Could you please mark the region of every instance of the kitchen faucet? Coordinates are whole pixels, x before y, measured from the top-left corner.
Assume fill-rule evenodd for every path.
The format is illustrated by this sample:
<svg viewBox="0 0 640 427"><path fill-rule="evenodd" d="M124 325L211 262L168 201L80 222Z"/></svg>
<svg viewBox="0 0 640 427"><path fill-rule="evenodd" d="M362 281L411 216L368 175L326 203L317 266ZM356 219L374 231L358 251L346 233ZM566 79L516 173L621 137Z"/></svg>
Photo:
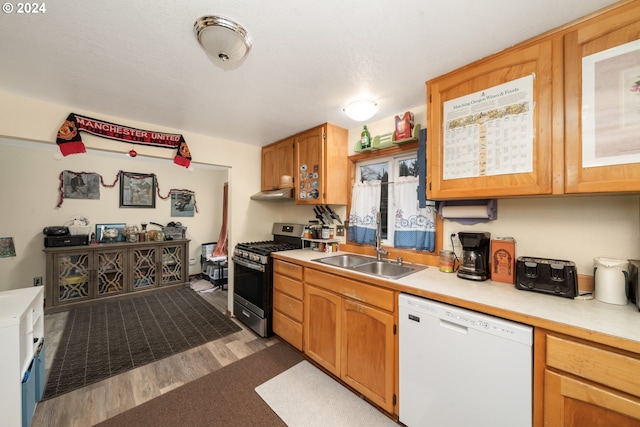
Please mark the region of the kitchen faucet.
<svg viewBox="0 0 640 427"><path fill-rule="evenodd" d="M382 230L381 219L381 214L378 210L376 220L377 229L376 232L376 258L379 262L382 260L382 256L388 255L388 252L382 247L381 242L381 234Z"/></svg>

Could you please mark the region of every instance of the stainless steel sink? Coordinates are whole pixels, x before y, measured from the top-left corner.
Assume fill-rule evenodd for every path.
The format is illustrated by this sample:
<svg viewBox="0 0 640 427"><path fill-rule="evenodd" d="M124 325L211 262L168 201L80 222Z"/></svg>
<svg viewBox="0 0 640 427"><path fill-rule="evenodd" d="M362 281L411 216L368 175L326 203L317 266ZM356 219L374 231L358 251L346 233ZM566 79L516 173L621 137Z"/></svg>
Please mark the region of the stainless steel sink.
<svg viewBox="0 0 640 427"><path fill-rule="evenodd" d="M427 268L428 267L416 264L410 264L394 262L390 260L385 260L379 261L375 258L361 255L351 254L344 254L315 259L313 261L374 276L382 277L392 279L396 279Z"/></svg>
<svg viewBox="0 0 640 427"><path fill-rule="evenodd" d="M395 263L388 261L376 261L370 263L359 265L353 267L354 270L363 273L386 277L387 278L399 278L427 267Z"/></svg>
<svg viewBox="0 0 640 427"><path fill-rule="evenodd" d="M346 255L339 255L322 258L314 260L322 263L335 266L344 268L348 268L367 263L375 262L375 258L358 255L344 254Z"/></svg>

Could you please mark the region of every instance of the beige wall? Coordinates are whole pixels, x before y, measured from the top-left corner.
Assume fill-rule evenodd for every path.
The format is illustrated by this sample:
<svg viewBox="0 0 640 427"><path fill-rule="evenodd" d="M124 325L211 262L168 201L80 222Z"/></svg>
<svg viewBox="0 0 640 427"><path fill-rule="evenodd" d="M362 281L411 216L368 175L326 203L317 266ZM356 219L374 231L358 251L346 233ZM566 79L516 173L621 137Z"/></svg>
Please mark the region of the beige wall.
<svg viewBox="0 0 640 427"><path fill-rule="evenodd" d="M163 191L173 187L172 182L188 188L199 186L206 172L196 168L194 173L172 163L174 151L155 147L135 146L140 155L162 160L162 162L151 162L147 168L141 169L135 159L129 160L123 155L122 160L111 157L90 160L89 154L72 155L59 161L54 159L56 132L67 115L72 112L132 127L183 134L190 148L194 162L228 167L229 189L229 248L241 241L262 240L269 238L273 221L285 219L281 207L249 200L250 196L258 191L260 186L260 147L129 120L64 105L54 104L0 92L0 138L40 142L45 147L20 150L7 145L0 145L1 167L11 171L2 173L1 192L3 203L0 237L13 236L16 242L17 257L0 258L0 290L32 286L32 277L44 275L44 256L42 252L41 234L43 226L56 224L78 213L84 214L94 221L105 219L116 222L122 213L130 221L139 221L137 213L126 209L110 210L117 205L116 192L100 189L106 200L77 202L66 201L58 211L55 207L59 172L65 169L87 171L99 170L107 177L120 170L161 173L160 182ZM188 227L194 230L200 227L200 222L213 223L215 240L220 230L215 222L219 212L215 188L220 180L216 179L212 185L212 200L205 203L204 188L196 194L197 199L206 209L189 221ZM83 134L83 140L87 148L120 155L129 151L131 145ZM169 218L162 201L157 209L159 223L168 222ZM192 258L199 252L199 247L191 247ZM87 206L100 206L94 210ZM40 197L28 197L36 194Z"/></svg>
<svg viewBox="0 0 640 427"><path fill-rule="evenodd" d="M189 269L190 274L199 274L201 244L217 240L222 222L222 191L227 178L227 170L196 165L192 171L174 165L169 161L139 156L134 159L122 154L105 153L92 150L86 154L69 156L59 161L53 160L54 148L49 144L0 139L0 182L10 184L2 186L2 197L6 202L0 229L0 237L13 237L17 256L0 259L0 276L4 279L0 284L0 290L29 286L33 281L33 277L44 276L45 270L42 229L46 226L62 225L74 217L80 216L88 218L92 224L121 223L138 225L142 222L155 222L161 224L179 220L187 229L187 237L191 240L189 258L196 259L196 264ZM160 188L160 196L166 197L170 189L187 189L195 192L198 211L193 217L171 217L171 200L156 196L156 209L119 208L119 182L112 188L100 186L100 200L63 199L62 205L58 209L60 179L59 175L64 170L95 173L102 176L106 185L114 184L119 171L146 173L154 173ZM148 229L160 229L150 224Z"/></svg>
<svg viewBox="0 0 640 427"><path fill-rule="evenodd" d="M576 263L579 274L593 275L593 258L602 256L626 259L640 259L640 197L636 195L605 195L601 196L565 196L504 199L498 201L498 219L487 223L468 226L445 219L444 232L446 249L451 249L449 235L461 231L489 231L493 237L513 236L516 241L516 256L530 256L570 260ZM367 124L372 137L393 131L394 127L394 117L390 117ZM426 121L426 108L422 106L408 109L414 113L415 123L420 123L424 129ZM352 155L355 144L359 139L362 126L349 131L350 149ZM460 255L460 248L456 239L456 252Z"/></svg>
<svg viewBox="0 0 640 427"><path fill-rule="evenodd" d="M32 286L32 277L44 275L44 257L41 251L41 229L47 225L53 225L76 214L84 214L94 221L106 217L110 220L124 210L118 209L112 212L85 208L96 201L65 201L61 209L55 208L59 172L66 169L86 171L90 168L99 169L107 176L121 170L151 172L158 172L162 191L173 187L164 180L178 182L188 188L195 188L198 205L209 206L187 222L188 230L205 229L218 214L215 191L211 192L213 200L205 202L207 190L199 187L206 170L188 171L172 164L173 150L136 146L138 153L153 158L146 170L138 169L139 160L113 157L128 152L130 145L83 134L86 146L105 153L96 153L97 159L84 155L73 155L59 161L53 159L56 130L70 111L133 127L184 134L196 163L227 167L229 187L229 245L231 249L237 242L270 239L271 224L276 221L306 222L314 217L311 206L251 201L250 196L260 190L260 147L133 121L63 105L54 104L0 92L0 138L41 142L38 146L24 145L25 152L5 144L0 146L3 209L0 224L0 237L11 236L16 240L17 257L0 259L0 290ZM640 258L640 198L636 195L615 196L554 197L499 200L498 219L488 224L468 227L449 221L445 222L445 236L463 230L487 230L494 236L513 236L517 242L517 255L525 255L567 259L577 262L579 274L592 274L593 257L604 256L627 258ZM394 126L393 116L369 124L372 136L392 131ZM359 138L361 125L349 131L350 154ZM425 107L409 108L414 113L416 122L425 125ZM116 198L108 202L111 210L117 203L116 192L103 189L104 197ZM158 223L170 221L166 209L158 207ZM191 258L199 258L199 245L191 245ZM344 206L333 206L343 219L348 216ZM139 221L137 212L127 213L127 221ZM219 229L214 220L214 240Z"/></svg>

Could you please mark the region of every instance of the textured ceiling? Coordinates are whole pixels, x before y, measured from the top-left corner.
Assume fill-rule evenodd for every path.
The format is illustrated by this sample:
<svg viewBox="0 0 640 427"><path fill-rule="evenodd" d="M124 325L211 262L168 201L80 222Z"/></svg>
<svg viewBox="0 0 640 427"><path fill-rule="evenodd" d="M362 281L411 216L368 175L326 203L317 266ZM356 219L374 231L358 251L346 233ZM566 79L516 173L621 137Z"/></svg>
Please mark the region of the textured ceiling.
<svg viewBox="0 0 640 427"><path fill-rule="evenodd" d="M46 12L35 15L0 14L0 92L12 93L91 111L138 121L261 146L327 121L350 129L362 125L347 118L341 110L347 103L365 94L377 99L381 109L374 119L398 114L425 103L425 81L609 5L612 0L329 0L157 1L119 0L99 1L63 0L46 3ZM207 15L222 15L240 22L250 33L254 44L243 65L227 72L215 66L198 44L192 30L195 19Z"/></svg>

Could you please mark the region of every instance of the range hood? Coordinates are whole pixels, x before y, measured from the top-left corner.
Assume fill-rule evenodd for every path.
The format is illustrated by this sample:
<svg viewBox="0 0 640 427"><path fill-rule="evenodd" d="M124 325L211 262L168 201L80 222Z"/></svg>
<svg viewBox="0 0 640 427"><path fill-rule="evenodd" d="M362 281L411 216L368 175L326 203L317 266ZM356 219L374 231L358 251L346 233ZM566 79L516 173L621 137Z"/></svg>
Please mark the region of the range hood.
<svg viewBox="0 0 640 427"><path fill-rule="evenodd" d="M293 188L284 188L280 189L260 192L255 194L250 197L252 200L274 202L278 202L293 201Z"/></svg>

